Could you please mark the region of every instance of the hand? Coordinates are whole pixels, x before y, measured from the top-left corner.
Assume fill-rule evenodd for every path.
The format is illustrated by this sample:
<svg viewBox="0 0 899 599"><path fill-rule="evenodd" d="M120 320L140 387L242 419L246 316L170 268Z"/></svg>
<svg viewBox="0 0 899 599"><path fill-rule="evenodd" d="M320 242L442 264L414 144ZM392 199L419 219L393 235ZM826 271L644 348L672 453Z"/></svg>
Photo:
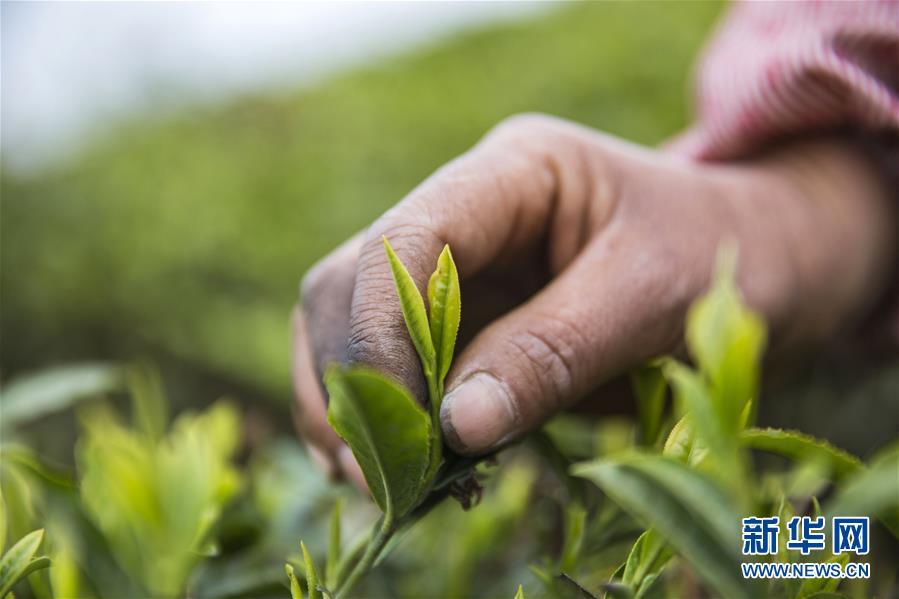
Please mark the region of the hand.
<svg viewBox="0 0 899 599"><path fill-rule="evenodd" d="M867 308L884 286L893 253L895 221L885 187L860 156L837 140L798 144L768 154L764 159L729 165L695 164L549 117L521 115L502 123L466 154L443 167L368 228L315 265L302 283L302 308L294 312L294 382L298 400L297 421L318 462L365 485L351 455L327 424L320 374L333 360L365 363L392 374L422 400L426 396L418 359L406 333L381 241L385 234L422 290L445 242L451 245L463 282L462 347L447 380L441 417L447 443L458 452L472 454L488 451L540 425L547 417L589 395L613 377L650 358L680 347L685 309L707 287L716 251L723 240L735 240L739 248L739 283L748 302L767 317L776 346L820 341Z"/></svg>

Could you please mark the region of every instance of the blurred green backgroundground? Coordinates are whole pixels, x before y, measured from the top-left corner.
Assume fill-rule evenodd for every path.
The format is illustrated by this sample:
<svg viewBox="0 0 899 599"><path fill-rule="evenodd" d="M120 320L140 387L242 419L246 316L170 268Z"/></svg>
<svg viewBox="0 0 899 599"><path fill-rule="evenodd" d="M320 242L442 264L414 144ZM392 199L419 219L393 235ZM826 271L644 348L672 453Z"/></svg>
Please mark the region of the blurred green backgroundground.
<svg viewBox="0 0 899 599"><path fill-rule="evenodd" d="M285 404L289 397L287 321L303 272L325 253L394 204L437 167L467 149L502 118L524 111L541 111L568 118L641 143L654 144L677 132L687 121L689 78L694 57L721 8L719 3L610 3L570 4L536 18L461 35L426 49L336 76L307 90L285 90L118 126L63 165L22 178L2 173L2 367L4 379L22 370L73 359L160 356Z"/></svg>

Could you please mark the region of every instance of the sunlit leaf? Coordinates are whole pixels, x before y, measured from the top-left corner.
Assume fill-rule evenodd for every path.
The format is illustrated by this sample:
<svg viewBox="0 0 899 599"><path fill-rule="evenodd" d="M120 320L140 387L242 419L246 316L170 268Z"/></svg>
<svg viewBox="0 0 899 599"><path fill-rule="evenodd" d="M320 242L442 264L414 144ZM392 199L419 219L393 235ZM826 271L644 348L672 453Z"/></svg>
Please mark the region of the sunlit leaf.
<svg viewBox="0 0 899 599"><path fill-rule="evenodd" d="M438 258L437 267L429 279L428 290L429 316L431 337L436 354L436 365L437 387L442 396L443 383L452 362L461 315L461 294L458 273L448 245L446 245Z"/></svg>
<svg viewBox="0 0 899 599"><path fill-rule="evenodd" d="M622 582L635 590L638 595L639 590L647 579L658 574L671 556L671 552L664 540L655 530L649 529L642 534L633 545L625 563L625 567L622 577Z"/></svg>
<svg viewBox="0 0 899 599"><path fill-rule="evenodd" d="M85 512L102 533L118 563L152 595L171 596L181 593L193 568L202 558L201 551L213 544L209 535L223 508L239 489L241 479L231 461L240 439L238 413L229 403L218 402L202 413L183 413L173 424L172 429L157 445L143 432L125 427L110 410L99 408L85 414L82 420L84 431L76 455L80 478L80 492Z"/></svg>
<svg viewBox="0 0 899 599"><path fill-rule="evenodd" d="M342 553L341 540L341 514L343 501L339 497L335 502L331 514L329 526L329 540L326 564L325 569L325 579L326 585L330 588L334 588L337 582L336 577L338 566L340 562Z"/></svg>
<svg viewBox="0 0 899 599"><path fill-rule="evenodd" d="M295 573L293 566L289 564L285 564L285 572L288 577L289 583L289 587L291 595L291 599L303 599L303 593Z"/></svg>
<svg viewBox="0 0 899 599"><path fill-rule="evenodd" d="M303 556L307 589L308 599L322 599L323 595L319 588L319 577L312 558L305 544L301 540L301 550Z"/></svg>
<svg viewBox="0 0 899 599"><path fill-rule="evenodd" d="M687 316L686 341L691 354L698 364L700 370L710 381L715 401L716 412L725 431L732 432L737 431L740 415L747 401L756 396L758 381L758 366L766 339L766 327L761 317L746 306L735 283L736 263L736 250L732 247L726 247L719 251L715 276L710 291L691 306Z"/></svg>
<svg viewBox="0 0 899 599"><path fill-rule="evenodd" d="M723 595L730 597L749 597L753 595L749 583L740 576L739 531L740 516L720 489L706 477L675 460L663 456L637 456L601 460L575 465L573 472L594 482L622 508L659 532L677 553L683 556L710 585Z"/></svg>
<svg viewBox="0 0 899 599"><path fill-rule="evenodd" d="M525 599L525 595L521 584L519 584L517 590L515 594L514 599Z"/></svg>
<svg viewBox="0 0 899 599"><path fill-rule="evenodd" d="M666 388L666 382L660 366L654 363L633 370L630 374L630 379L636 400L641 444L649 446L653 445L657 439L661 430Z"/></svg>
<svg viewBox="0 0 899 599"><path fill-rule="evenodd" d="M2 554L5 548L7 532L7 516L6 503L2 491L2 487L0 487L0 554Z"/></svg>
<svg viewBox="0 0 899 599"><path fill-rule="evenodd" d="M44 529L39 529L28 534L12 546L0 559L0 598L4 597L16 583L32 572L50 566L50 559L45 557L33 559L35 554L43 539Z"/></svg>
<svg viewBox="0 0 899 599"><path fill-rule="evenodd" d="M13 379L0 392L0 410L3 416L0 420L3 429L7 430L44 416L70 407L81 400L122 388L122 369L116 365L105 363L85 363L47 369Z"/></svg>
<svg viewBox="0 0 899 599"><path fill-rule="evenodd" d="M365 368L332 366L326 374L325 381L329 394L328 420L340 437L348 444L360 466L376 502L390 521L404 516L419 501L424 481L424 476L429 464L430 418L403 387L374 371Z"/></svg>
<svg viewBox="0 0 899 599"><path fill-rule="evenodd" d="M828 517L836 516L859 516L863 515L878 516L895 535L899 538L899 443L894 443L876 454L869 463L868 467L849 477L839 488L825 510Z"/></svg>
<svg viewBox="0 0 899 599"><path fill-rule="evenodd" d="M812 579L806 579L801 581L797 594L795 595L796 599L805 599L809 597L816 596L820 597L820 593L832 593L836 591L842 579L837 578L814 578ZM823 560L824 563L839 563L844 569L849 560L849 553L845 553L837 555L832 555Z"/></svg>
<svg viewBox="0 0 899 599"><path fill-rule="evenodd" d="M405 322L409 333L421 361L423 371L426 379L436 380L436 352L431 335L430 328L423 298L414 281L403 264L394 252L385 236L383 242L391 269Z"/></svg>
<svg viewBox="0 0 899 599"><path fill-rule="evenodd" d="M735 430L723 426L704 380L700 374L677 362L670 360L665 363L664 371L674 390L675 397L684 415L683 424L668 437L676 436L665 446L665 452L686 459L692 464L697 464L701 460L698 451L700 446L708 450L711 455L710 459L714 460L720 465L715 472L724 481L735 481L739 475L739 467L736 442L734 438ZM680 455L687 450L687 456Z"/></svg>
<svg viewBox="0 0 899 599"><path fill-rule="evenodd" d="M584 536L586 517L587 513L583 506L576 502L570 502L565 511L565 532L560 560L559 561L559 571L571 573L574 569L580 554Z"/></svg>
<svg viewBox="0 0 899 599"><path fill-rule="evenodd" d="M741 441L750 448L773 453L798 461L815 461L825 463L829 468L835 480L839 481L858 472L862 467L861 462L854 456L824 441L797 431L768 428L763 429L751 428L741 431L740 436Z"/></svg>
<svg viewBox="0 0 899 599"><path fill-rule="evenodd" d="M127 380L132 402L134 419L136 428L142 431L153 441L157 441L164 436L168 423L168 405L162 385L161 377L158 371L154 366L145 363L131 367L127 373Z"/></svg>
<svg viewBox="0 0 899 599"><path fill-rule="evenodd" d="M52 554L53 564L49 571L49 575L53 596L58 598L71 597L82 597L86 595L81 586L81 578L73 551L66 543L62 543L54 537L53 545L58 548Z"/></svg>

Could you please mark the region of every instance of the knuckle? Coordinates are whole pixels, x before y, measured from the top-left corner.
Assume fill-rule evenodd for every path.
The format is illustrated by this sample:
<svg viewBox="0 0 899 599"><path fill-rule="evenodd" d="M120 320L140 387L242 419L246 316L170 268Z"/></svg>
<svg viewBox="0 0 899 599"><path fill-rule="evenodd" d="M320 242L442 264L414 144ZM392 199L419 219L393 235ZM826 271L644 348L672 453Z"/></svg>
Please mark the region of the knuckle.
<svg viewBox="0 0 899 599"><path fill-rule="evenodd" d="M542 113L531 112L516 114L505 118L491 130L488 136L490 137L503 139L507 137L512 137L517 138L523 136L530 136L544 134L548 132L553 132L557 129L558 123L556 118Z"/></svg>
<svg viewBox="0 0 899 599"><path fill-rule="evenodd" d="M533 381L540 388L544 395L558 406L572 395L575 387L577 358L574 349L574 344L567 337L569 328L565 325L555 326L556 320L549 327L543 326L539 329L528 329L511 338L511 342L524 359L524 365Z"/></svg>

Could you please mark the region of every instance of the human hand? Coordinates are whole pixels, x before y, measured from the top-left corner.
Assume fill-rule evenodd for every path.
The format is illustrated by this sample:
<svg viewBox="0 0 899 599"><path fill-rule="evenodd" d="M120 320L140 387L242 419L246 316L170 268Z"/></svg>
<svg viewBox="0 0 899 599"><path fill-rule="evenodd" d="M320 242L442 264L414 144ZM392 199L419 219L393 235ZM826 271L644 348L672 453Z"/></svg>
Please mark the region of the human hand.
<svg viewBox="0 0 899 599"><path fill-rule="evenodd" d="M731 165L695 164L663 152L645 149L555 118L526 115L503 122L470 151L442 168L368 228L319 262L303 279L301 308L295 309L293 375L298 402L297 422L316 459L333 474L342 473L365 486L353 456L327 424L321 373L333 361L362 362L393 375L423 401L426 395L417 355L408 338L381 241L385 234L422 290L443 244L450 243L462 278L464 302L459 354L448 377L441 416L447 444L462 454L487 452L540 425L546 418L588 396L613 377L650 358L679 348L686 308L707 286L719 243L734 240L740 251L738 281L748 302L767 317L775 346L810 343L829 336L869 306L885 284L894 250L895 220L886 190L859 154L835 139L792 145L755 160Z"/></svg>

